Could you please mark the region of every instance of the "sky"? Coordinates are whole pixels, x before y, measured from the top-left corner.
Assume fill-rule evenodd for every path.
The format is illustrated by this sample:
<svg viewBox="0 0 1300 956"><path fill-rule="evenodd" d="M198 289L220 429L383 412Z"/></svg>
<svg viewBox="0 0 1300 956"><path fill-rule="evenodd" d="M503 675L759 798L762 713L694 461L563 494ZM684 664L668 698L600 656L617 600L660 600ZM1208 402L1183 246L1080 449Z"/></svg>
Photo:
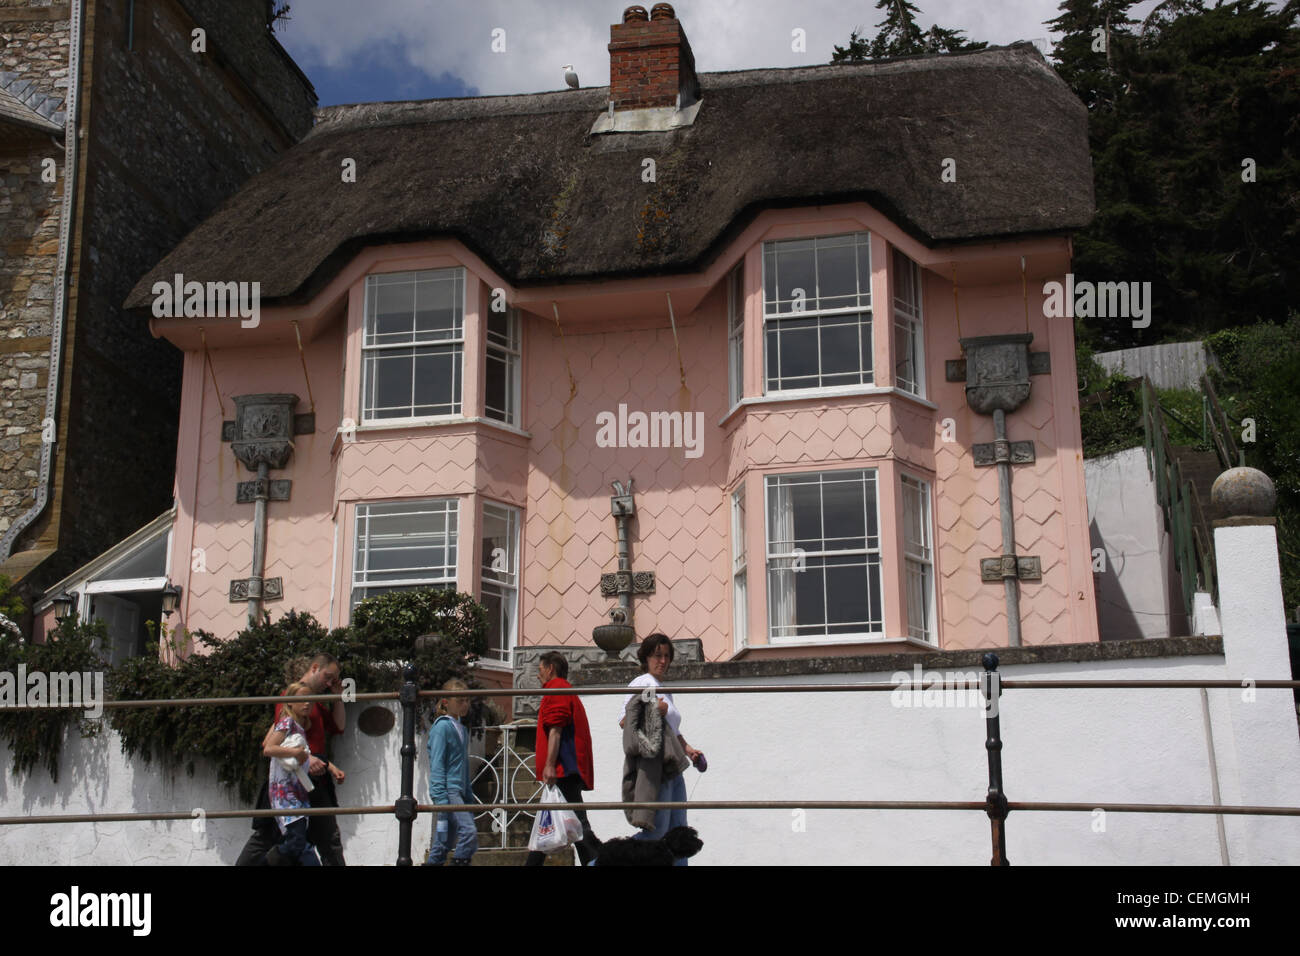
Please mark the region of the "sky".
<svg viewBox="0 0 1300 956"><path fill-rule="evenodd" d="M562 66L572 63L583 87L608 85L610 25L620 21L627 0L393 0L291 0L290 21L278 26L277 37L315 85L321 107L340 103L540 92L565 88ZM699 72L826 64L834 45L844 45L854 27L871 37L884 16L870 0L682 0L673 4L689 40ZM917 22L926 30L932 23L966 32L968 38L1000 46L1016 40L1039 41L1044 50L1050 33L1043 22L1056 16L1060 0L911 0L920 10ZM1155 6L1155 0L1137 4L1130 15L1139 20ZM793 30L804 30L806 51L793 51Z"/></svg>

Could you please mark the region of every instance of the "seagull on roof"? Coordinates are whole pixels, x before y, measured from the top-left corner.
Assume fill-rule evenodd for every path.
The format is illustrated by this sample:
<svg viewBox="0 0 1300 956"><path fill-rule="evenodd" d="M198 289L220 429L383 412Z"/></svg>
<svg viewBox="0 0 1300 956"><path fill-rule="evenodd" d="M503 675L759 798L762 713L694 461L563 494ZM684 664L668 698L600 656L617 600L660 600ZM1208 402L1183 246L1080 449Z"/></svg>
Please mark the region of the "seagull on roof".
<svg viewBox="0 0 1300 956"><path fill-rule="evenodd" d="M571 64L562 66L564 72L564 78L569 88L574 89L579 89L579 79Z"/></svg>

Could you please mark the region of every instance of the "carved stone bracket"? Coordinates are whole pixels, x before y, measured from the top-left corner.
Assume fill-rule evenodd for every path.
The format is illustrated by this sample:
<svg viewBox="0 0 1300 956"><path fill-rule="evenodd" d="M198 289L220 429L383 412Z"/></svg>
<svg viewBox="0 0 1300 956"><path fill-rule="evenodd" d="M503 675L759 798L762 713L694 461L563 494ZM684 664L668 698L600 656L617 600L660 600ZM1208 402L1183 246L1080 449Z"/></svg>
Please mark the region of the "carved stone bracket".
<svg viewBox="0 0 1300 956"><path fill-rule="evenodd" d="M264 579L251 578L241 579L232 579L230 583L229 598L230 603L245 603L251 598L259 598L263 600L277 600L283 598L283 584L281 576Z"/></svg>
<svg viewBox="0 0 1300 956"><path fill-rule="evenodd" d="M1042 579L1041 562L1039 557L1033 556L1002 555L997 557L981 559L980 565L982 582L999 582L1006 578L1016 578L1023 581L1037 581Z"/></svg>
<svg viewBox="0 0 1300 956"><path fill-rule="evenodd" d="M256 471L259 464L264 463L270 468L279 469L286 465L294 450L293 438L300 424L308 424L302 416L295 415L294 410L299 400L296 395L284 393L265 393L249 395L235 396L236 414L234 421L223 423L222 438L230 442L235 456L252 471Z"/></svg>
<svg viewBox="0 0 1300 956"><path fill-rule="evenodd" d="M1035 446L1032 440L1018 441L1012 442L1004 440L991 442L974 444L972 448L975 467L991 466L1004 461L1014 465L1032 463L1036 460Z"/></svg>
<svg viewBox="0 0 1300 956"><path fill-rule="evenodd" d="M237 483L236 503L242 504L253 503L261 497L271 501L285 501L290 500L292 480L286 479L255 479Z"/></svg>
<svg viewBox="0 0 1300 956"><path fill-rule="evenodd" d="M640 571L638 572L615 572L601 574L600 589L602 595L607 597L625 593L632 594L655 593L655 572Z"/></svg>

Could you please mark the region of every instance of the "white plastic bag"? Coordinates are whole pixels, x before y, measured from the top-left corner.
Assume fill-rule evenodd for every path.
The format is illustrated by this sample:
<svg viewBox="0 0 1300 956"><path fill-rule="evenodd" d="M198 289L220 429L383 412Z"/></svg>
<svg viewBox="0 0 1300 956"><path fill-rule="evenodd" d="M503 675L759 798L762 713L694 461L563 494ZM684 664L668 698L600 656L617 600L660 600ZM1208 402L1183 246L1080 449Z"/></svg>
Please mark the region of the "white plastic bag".
<svg viewBox="0 0 1300 956"><path fill-rule="evenodd" d="M555 786L548 786L543 789L540 801L542 805L535 818L528 848L532 851L537 851L548 854L564 850L574 842L571 832L569 818L577 825L579 838L581 834L581 824L572 811L548 809L546 804L565 803L563 796Z"/></svg>

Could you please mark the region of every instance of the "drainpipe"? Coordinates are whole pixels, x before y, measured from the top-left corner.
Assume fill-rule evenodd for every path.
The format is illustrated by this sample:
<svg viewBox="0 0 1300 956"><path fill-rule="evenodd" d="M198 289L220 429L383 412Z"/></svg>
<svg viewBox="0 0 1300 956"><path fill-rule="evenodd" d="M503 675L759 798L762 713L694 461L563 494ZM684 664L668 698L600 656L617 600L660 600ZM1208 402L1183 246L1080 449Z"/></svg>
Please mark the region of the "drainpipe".
<svg viewBox="0 0 1300 956"><path fill-rule="evenodd" d="M46 421L58 422L59 392L59 375L63 338L66 323L68 266L71 255L72 208L76 198L76 175L78 159L77 109L80 80L84 0L73 0L70 6L69 82L65 115L65 143L64 184L55 280L55 294L50 341L45 415L42 424ZM55 442L45 441L43 435L38 473L35 504L26 512L18 517L0 540L0 563L8 559L18 538L41 514L48 503Z"/></svg>
<svg viewBox="0 0 1300 956"><path fill-rule="evenodd" d="M1016 555L1011 485L1011 465L1007 455L998 455L997 465L999 486L999 500L1003 555ZM1021 647L1021 621L1019 603L1019 577L1004 576L1005 601L1008 625L1008 639L1010 647ZM995 442L999 447L1007 443L1006 425L1006 413L1001 407L993 411Z"/></svg>
<svg viewBox="0 0 1300 956"><path fill-rule="evenodd" d="M248 621L250 628L260 623L263 594L263 577L265 566L269 464L266 460L258 461L257 472L257 491L254 503L255 507L253 535L253 554L251 575L249 580L248 613Z"/></svg>
<svg viewBox="0 0 1300 956"><path fill-rule="evenodd" d="M1041 581L1041 559L1036 556L1021 556L1016 553L1012 488L1012 465L1033 464L1037 457L1033 441L1009 441L1007 434L1006 414L1019 409L1030 396L1032 375L1050 373L1049 354L1029 352L1032 334L1022 333L959 338L964 358L946 362L945 375L947 382L965 382L967 404L975 413L993 417L995 441L972 446L973 462L976 467L996 466L998 474L1002 553L980 560L981 581L992 583L1002 580L1004 588L1009 647L1021 647L1021 621L1019 599L1020 580Z"/></svg>

